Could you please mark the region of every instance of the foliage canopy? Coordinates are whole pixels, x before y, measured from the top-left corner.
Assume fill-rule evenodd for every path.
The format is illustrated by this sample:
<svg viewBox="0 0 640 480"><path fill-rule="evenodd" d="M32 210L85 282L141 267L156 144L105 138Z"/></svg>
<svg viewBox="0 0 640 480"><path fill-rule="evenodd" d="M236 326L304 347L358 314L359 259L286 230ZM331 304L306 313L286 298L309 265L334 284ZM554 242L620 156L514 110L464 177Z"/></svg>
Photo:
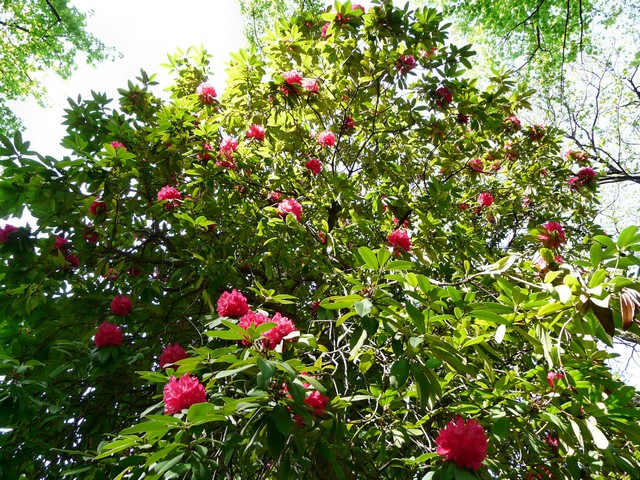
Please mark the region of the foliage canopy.
<svg viewBox="0 0 640 480"><path fill-rule="evenodd" d="M640 465L636 391L612 376L604 361L612 355L602 348L621 328L638 334L635 315L640 282L628 270L639 264L640 236L632 226L615 241L593 228L595 205L591 182L568 183L585 164L560 154L558 131L551 126L521 125L516 115L528 108L531 92L516 88L508 78L496 77L482 90L466 76L472 48L449 45L442 17L433 8L410 10L385 3L365 12L347 2L318 17L308 14L279 22L259 53L247 49L232 56L225 91L218 99L207 75L207 52L191 51L169 57L176 76L169 101L163 102L150 91L155 82L145 73L121 91L117 108L102 93L71 103L66 115L68 157L56 159L31 152L21 136L1 137L0 217L19 216L28 208L38 226L11 231L0 245L0 375L0 424L10 430L0 435L2 476L102 478L457 478L632 478ZM436 451L435 437L456 415L479 422L488 438L488 455L478 472L444 461ZM167 396L171 375L203 385L207 396L182 411ZM272 320L250 328L218 300L233 289L243 292L250 306ZM164 371L157 364L163 346L177 343L187 348L188 357ZM268 335L281 314L297 327L273 345ZM103 322L120 326L122 345L113 327L94 344L92 337ZM330 403L310 410L308 398L324 399ZM567 236L551 233L551 221L561 223ZM305 165L320 162L318 175Z"/></svg>

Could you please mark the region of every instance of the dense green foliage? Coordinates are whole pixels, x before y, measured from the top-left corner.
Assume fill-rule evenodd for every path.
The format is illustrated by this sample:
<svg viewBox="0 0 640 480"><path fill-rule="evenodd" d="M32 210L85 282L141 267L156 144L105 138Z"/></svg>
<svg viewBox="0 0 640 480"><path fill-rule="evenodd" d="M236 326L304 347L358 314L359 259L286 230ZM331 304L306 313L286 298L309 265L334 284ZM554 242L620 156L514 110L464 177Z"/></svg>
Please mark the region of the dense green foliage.
<svg viewBox="0 0 640 480"><path fill-rule="evenodd" d="M55 159L34 153L18 134L0 145L0 217L20 216L27 207L38 225L13 231L0 246L0 425L10 430L0 435L0 478L54 478L65 473L74 478L347 478L601 478L632 479L640 465L637 392L611 375L604 346L622 328L638 333L634 305L640 282L629 270L639 264L640 234L630 227L615 242L592 227L596 206L591 185L568 185L580 165L561 155L556 128L517 124L515 117L528 109L531 92L516 88L508 78L494 77L482 89L464 73L471 65L472 49L448 44L443 19L433 9L403 10L386 3L365 13L347 3L319 17L281 20L260 51L242 51L232 56L225 90L218 100L196 94L201 82L208 81L206 52L195 51L170 57L176 78L167 103L152 95L153 79L144 74L121 91L117 108L103 94L71 103L66 116L68 157ZM217 300L230 289L242 290L254 309L291 318L301 335L270 350L260 338L266 327L244 331L235 319L218 316ZM488 436L488 456L478 472L459 467L437 455L435 437L457 415L479 421ZM201 380L208 400L173 415L163 415L163 389L172 373L180 377L187 371ZM123 345L97 348L91 338L103 321L119 324L124 333ZM162 346L179 342L189 355L166 373L157 366ZM541 241L546 221L561 222L567 241ZM117 294L133 299L133 312L114 316L108 306ZM305 397L316 392L331 398L324 413L304 407ZM279 214L278 201L294 198L302 205L302 218ZM387 245L391 232L406 232L412 241L409 251ZM292 70L317 83L318 91L286 80ZM160 189L175 186L182 199L157 201ZM254 123L265 127L265 140L247 138L245 132ZM228 136L237 139L237 151L218 152ZM318 176L304 166L313 158L322 163ZM317 143L328 130L334 134L335 145ZM482 193L491 193L494 202L480 203ZM71 242L57 249L56 235Z"/></svg>
<svg viewBox="0 0 640 480"><path fill-rule="evenodd" d="M3 0L0 5L0 133L8 134L18 128L19 122L8 106L7 101L19 99L31 98L41 101L45 98L46 90L42 85L38 74L45 72L52 72L64 78L68 78L75 68L79 54L85 55L87 62L91 63L105 59L108 53L103 44L92 35L84 31L86 16L76 8L69 5L69 0Z"/></svg>

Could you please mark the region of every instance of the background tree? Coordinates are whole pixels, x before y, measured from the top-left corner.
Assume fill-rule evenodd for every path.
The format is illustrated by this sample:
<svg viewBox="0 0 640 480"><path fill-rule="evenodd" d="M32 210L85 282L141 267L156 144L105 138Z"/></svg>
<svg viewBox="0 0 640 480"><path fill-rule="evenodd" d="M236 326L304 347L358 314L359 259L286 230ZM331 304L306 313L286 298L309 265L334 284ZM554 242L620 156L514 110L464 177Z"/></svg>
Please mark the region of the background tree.
<svg viewBox="0 0 640 480"><path fill-rule="evenodd" d="M0 17L0 133L9 134L20 127L20 123L7 104L8 101L29 98L42 102L46 96L46 88L42 83L41 74L52 72L63 78L68 78L74 70L80 53L89 64L109 58L110 52L98 39L85 31L86 14L69 5L69 0L17 0L3 2Z"/></svg>
<svg viewBox="0 0 640 480"><path fill-rule="evenodd" d="M564 478L632 478L640 464L636 392L613 376L603 362L612 355L600 347L620 331L638 332L639 280L628 272L639 263L640 236L632 226L614 242L593 226L597 175L584 155L562 157L556 128L525 124L514 113L527 110L532 92L518 88L505 76L492 77L483 87L468 76L472 48L448 44L442 17L430 7L412 11L385 3L366 12L348 2L319 17L300 16L278 22L259 54L253 49L233 55L224 94L207 74L207 53L199 51L171 56L176 79L165 103L151 93L154 80L145 73L121 91L117 108L102 94L70 105L66 116L68 157L58 160L32 152L20 136L1 137L0 217L19 216L27 206L38 222L34 230L3 225L0 237L1 426L2 473L5 477L150 478Z"/></svg>

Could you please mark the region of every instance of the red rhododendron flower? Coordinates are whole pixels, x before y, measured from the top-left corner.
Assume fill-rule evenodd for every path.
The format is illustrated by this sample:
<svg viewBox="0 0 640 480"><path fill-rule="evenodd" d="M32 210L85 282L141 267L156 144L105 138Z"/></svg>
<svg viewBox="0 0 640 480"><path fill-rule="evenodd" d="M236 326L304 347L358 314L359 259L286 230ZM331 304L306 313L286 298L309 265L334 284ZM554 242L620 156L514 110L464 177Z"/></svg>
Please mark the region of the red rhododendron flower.
<svg viewBox="0 0 640 480"><path fill-rule="evenodd" d="M163 393L165 406L164 410L164 414L171 414L178 413L194 404L206 402L206 392L204 387L199 381L197 377L190 377L189 373L185 373L180 379L176 379L174 376L170 376L169 383L164 386Z"/></svg>
<svg viewBox="0 0 640 480"><path fill-rule="evenodd" d="M278 346L283 339L293 332L298 332L298 329L295 327L290 319L286 317L282 317L280 313L276 313L270 321L276 323L276 326L264 333L265 343L266 348L273 350Z"/></svg>
<svg viewBox="0 0 640 480"><path fill-rule="evenodd" d="M266 132L264 127L256 124L252 124L249 128L246 133L246 138L250 139L254 139L258 141L263 141L265 137Z"/></svg>
<svg viewBox="0 0 640 480"><path fill-rule="evenodd" d="M322 168L322 164L319 160L315 159L312 159L305 163L305 167L311 171L314 175L318 175L321 172Z"/></svg>
<svg viewBox="0 0 640 480"><path fill-rule="evenodd" d="M563 378L564 376L563 374L554 372L553 371L549 371L547 375L547 381L550 387L554 388L556 379L559 380Z"/></svg>
<svg viewBox="0 0 640 480"><path fill-rule="evenodd" d="M343 129L348 130L354 130L356 127L355 123L352 117L351 116L347 116L344 120L343 125Z"/></svg>
<svg viewBox="0 0 640 480"><path fill-rule="evenodd" d="M475 158L477 159L472 159L469 163L470 168L475 172L484 173L483 167L483 163L481 159Z"/></svg>
<svg viewBox="0 0 640 480"><path fill-rule="evenodd" d="M467 209L468 207L469 206L465 203L462 203L458 205L459 209L463 211Z"/></svg>
<svg viewBox="0 0 640 480"><path fill-rule="evenodd" d="M282 193L278 191L274 191L269 193L267 198L272 202L275 202L279 200L282 194Z"/></svg>
<svg viewBox="0 0 640 480"><path fill-rule="evenodd" d="M196 94L200 95L200 100L204 103L211 104L214 100L217 95L215 89L210 83L204 82L199 85L196 90Z"/></svg>
<svg viewBox="0 0 640 480"><path fill-rule="evenodd" d="M270 321L268 317L262 314L255 312L250 311L242 316L237 325L247 331L252 325L254 329L255 328L260 325L266 322ZM247 340L242 340L241 342L245 347L251 346L251 341Z"/></svg>
<svg viewBox="0 0 640 480"><path fill-rule="evenodd" d="M521 128L521 123L519 119L515 116L510 116L505 119L504 123L507 128L513 131L519 131Z"/></svg>
<svg viewBox="0 0 640 480"><path fill-rule="evenodd" d="M557 452L557 451L559 447L559 438L548 433L546 433L546 439L545 441L550 448L553 452Z"/></svg>
<svg viewBox="0 0 640 480"><path fill-rule="evenodd" d="M103 212L105 212L107 209L106 203L97 199L95 199L92 203L89 208L90 213L94 216L96 216Z"/></svg>
<svg viewBox="0 0 640 480"><path fill-rule="evenodd" d="M164 186L159 190L157 197L158 201L171 200L171 201L176 200L180 200L182 199L181 195L178 190L174 187L170 186Z"/></svg>
<svg viewBox="0 0 640 480"><path fill-rule="evenodd" d="M329 397L321 394L318 390L314 390L305 398L304 403L310 407L313 414L317 416L324 414L330 401Z"/></svg>
<svg viewBox="0 0 640 480"><path fill-rule="evenodd" d="M452 94L446 87L442 86L435 91L436 95L436 105L440 108L444 108L450 104L453 99Z"/></svg>
<svg viewBox="0 0 640 480"><path fill-rule="evenodd" d="M65 259L66 261L71 267L76 268L80 266L80 261L78 257L75 255L69 253L65 255Z"/></svg>
<svg viewBox="0 0 640 480"><path fill-rule="evenodd" d="M306 78L302 80L301 85L303 89L309 93L318 93L319 89L317 79L310 79Z"/></svg>
<svg viewBox="0 0 640 480"><path fill-rule="evenodd" d="M111 303L110 309L114 315L120 315L124 316L129 315L133 307L133 304L130 298L126 296L115 296Z"/></svg>
<svg viewBox="0 0 640 480"><path fill-rule="evenodd" d="M95 335L95 345L99 348L114 346L120 346L123 342L123 337L122 330L116 325L105 321L99 326Z"/></svg>
<svg viewBox="0 0 640 480"><path fill-rule="evenodd" d="M10 234L18 230L18 229L19 228L9 224L7 224L2 228L0 228L0 244L3 244L7 242Z"/></svg>
<svg viewBox="0 0 640 480"><path fill-rule="evenodd" d="M477 472L487 455L488 444L486 435L482 427L479 423L472 419L466 421L459 417L450 422L445 428L441 429L438 436L435 441L437 445L437 454L443 456L446 461L454 461L457 466L461 468L469 468Z"/></svg>
<svg viewBox="0 0 640 480"><path fill-rule="evenodd" d="M285 80L285 82L289 85L301 84L302 80L302 78L301 74L296 71L292 70L293 71L283 73L282 75Z"/></svg>
<svg viewBox="0 0 640 480"><path fill-rule="evenodd" d="M218 315L226 317L241 317L250 311L246 297L236 290L234 289L230 292L226 291L222 293L217 303L217 309Z"/></svg>
<svg viewBox="0 0 640 480"><path fill-rule="evenodd" d="M405 230L401 229L397 229L392 232L387 238L390 245L394 247L394 250L399 251L396 249L401 248L409 252L411 248L411 242L410 238Z"/></svg>
<svg viewBox="0 0 640 480"><path fill-rule="evenodd" d="M213 146L207 143L205 143L202 148L204 152L198 152L196 155L197 158L204 161L207 161L211 159L211 155L207 152L213 151Z"/></svg>
<svg viewBox="0 0 640 480"><path fill-rule="evenodd" d="M559 223L554 221L550 221L542 225L545 229L547 233L543 233L539 234L537 238L542 242L545 247L555 249L559 248L566 240L565 236L565 232L563 228Z"/></svg>
<svg viewBox="0 0 640 480"><path fill-rule="evenodd" d="M99 241L99 237L97 233L94 228L93 229L91 225L85 229L83 234L82 235L85 240L90 243L96 243Z"/></svg>
<svg viewBox="0 0 640 480"><path fill-rule="evenodd" d="M541 125L532 125L531 127L531 131L529 132L529 136L532 141L540 141L545 135L545 127Z"/></svg>
<svg viewBox="0 0 640 480"><path fill-rule="evenodd" d="M127 150L125 145L118 141L113 141L112 143L111 141L111 146L115 149L119 148L123 148L126 150Z"/></svg>
<svg viewBox="0 0 640 480"><path fill-rule="evenodd" d="M68 247L65 246L70 242L68 240L60 236L56 236L56 239L54 243L52 248L55 250L64 250Z"/></svg>
<svg viewBox="0 0 640 480"><path fill-rule="evenodd" d="M494 200L493 196L488 192L483 192L479 194L478 199L478 203L479 203L483 206L490 206L493 204Z"/></svg>
<svg viewBox="0 0 640 480"><path fill-rule="evenodd" d="M413 55L401 55L396 63L396 67L401 73L405 74L412 70L416 65L416 61Z"/></svg>
<svg viewBox="0 0 640 480"><path fill-rule="evenodd" d="M457 121L462 124L465 124L469 122L470 118L470 116L466 114L458 113L457 117Z"/></svg>
<svg viewBox="0 0 640 480"><path fill-rule="evenodd" d="M317 143L322 146L332 147L335 143L335 136L333 132L327 130L319 134L317 138Z"/></svg>
<svg viewBox="0 0 640 480"><path fill-rule="evenodd" d="M168 368L175 368L175 362L187 358L187 354L183 347L177 343L173 345L170 344L165 347L164 348L160 356L159 361L160 368L164 370Z"/></svg>
<svg viewBox="0 0 640 480"><path fill-rule="evenodd" d="M587 188L591 188L595 187L596 183L597 173L594 169L589 167L585 167L578 171L577 176L570 178L568 182L572 188L580 188L586 186Z"/></svg>

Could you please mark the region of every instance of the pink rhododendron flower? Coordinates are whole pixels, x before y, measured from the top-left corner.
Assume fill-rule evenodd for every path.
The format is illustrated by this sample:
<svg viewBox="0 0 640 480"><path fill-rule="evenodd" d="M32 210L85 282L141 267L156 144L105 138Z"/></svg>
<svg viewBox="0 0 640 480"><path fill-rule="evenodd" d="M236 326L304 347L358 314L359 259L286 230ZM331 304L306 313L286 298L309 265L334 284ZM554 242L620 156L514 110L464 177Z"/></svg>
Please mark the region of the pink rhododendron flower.
<svg viewBox="0 0 640 480"><path fill-rule="evenodd" d="M436 97L436 105L440 108L444 108L450 104L453 99L452 94L446 87L442 86L435 91Z"/></svg>
<svg viewBox="0 0 640 480"><path fill-rule="evenodd" d="M482 205L483 206L490 206L493 204L494 200L493 196L488 192L483 192L479 194L478 199L478 203Z"/></svg>
<svg viewBox="0 0 640 480"><path fill-rule="evenodd" d="M236 290L234 288L231 292L225 291L219 298L217 304L217 309L218 315L225 317L241 317L250 311L246 297Z"/></svg>
<svg viewBox="0 0 640 480"><path fill-rule="evenodd" d="M126 150L127 150L125 145L118 141L114 141L110 143L112 144L111 145L114 149L123 148Z"/></svg>
<svg viewBox="0 0 640 480"><path fill-rule="evenodd" d="M561 224L555 221L551 221L542 225L545 229L547 233L542 233L537 236L538 240L542 242L545 247L554 249L558 249L566 240L565 236L565 232Z"/></svg>
<svg viewBox="0 0 640 480"><path fill-rule="evenodd" d="M126 296L115 296L110 305L111 310L114 315L119 315L124 316L129 315L133 307L133 304L130 298Z"/></svg>
<svg viewBox="0 0 640 480"><path fill-rule="evenodd" d="M504 123L507 128L513 131L519 131L521 128L521 121L515 116L510 116L505 119Z"/></svg>
<svg viewBox="0 0 640 480"><path fill-rule="evenodd" d="M554 372L553 371L549 371L547 375L547 381L550 387L553 388L555 387L555 380L559 380L563 378L564 376L563 374Z"/></svg>
<svg viewBox="0 0 640 480"><path fill-rule="evenodd" d="M282 340L290 334L299 331L288 317L282 317L280 313L276 313L270 321L276 323L276 326L262 334L265 340L265 347L271 350L273 350L279 345Z"/></svg>
<svg viewBox="0 0 640 480"><path fill-rule="evenodd" d="M247 331L252 325L254 329L255 328L264 323L270 321L268 317L262 314L255 312L250 311L242 316L237 325ZM241 343L246 347L251 346L251 341L247 340L242 340Z"/></svg>
<svg viewBox="0 0 640 480"><path fill-rule="evenodd" d="M318 175L321 172L322 168L322 164L319 160L315 159L312 159L305 163L305 167L311 171L314 175Z"/></svg>
<svg viewBox="0 0 640 480"><path fill-rule="evenodd" d="M196 90L196 94L200 96L200 100L204 103L209 104L213 103L214 99L216 98L217 94L214 87L210 83L204 82L199 85Z"/></svg>
<svg viewBox="0 0 640 480"><path fill-rule="evenodd" d="M319 89L318 83L317 79L314 79L306 78L302 80L301 85L303 89L309 93L318 93Z"/></svg>
<svg viewBox="0 0 640 480"><path fill-rule="evenodd" d="M301 84L302 80L302 78L301 74L296 71L292 70L293 71L283 73L282 75L285 80L285 82L289 85Z"/></svg>
<svg viewBox="0 0 640 480"><path fill-rule="evenodd" d="M18 230L18 227L8 224L7 223L4 227L0 228L0 244L3 244L7 242L9 238L9 235Z"/></svg>
<svg viewBox="0 0 640 480"><path fill-rule="evenodd" d="M469 163L470 168L475 172L484 173L483 167L483 163L481 159L475 158L476 159L472 159Z"/></svg>
<svg viewBox="0 0 640 480"><path fill-rule="evenodd" d="M596 185L597 172L593 168L585 167L578 171L577 176L573 177L569 179L568 184L574 189L578 189L586 186L588 188L594 188Z"/></svg>
<svg viewBox="0 0 640 480"><path fill-rule="evenodd" d="M69 241L63 237L58 235L54 243L52 248L55 250L64 250L68 247L66 246L69 242Z"/></svg>
<svg viewBox="0 0 640 480"><path fill-rule="evenodd" d="M327 130L319 134L317 138L317 143L322 146L333 147L335 143L335 136L333 132Z"/></svg>
<svg viewBox="0 0 640 480"><path fill-rule="evenodd" d="M585 151L574 151L570 149L565 153L565 157L569 160L574 161L578 163L586 163L589 159L589 154Z"/></svg>
<svg viewBox="0 0 640 480"><path fill-rule="evenodd" d="M264 140L266 132L264 127L262 125L252 124L249 128L246 133L246 139L253 139L261 142Z"/></svg>
<svg viewBox="0 0 640 480"><path fill-rule="evenodd" d="M206 402L206 392L204 387L199 381L197 377L190 377L189 373L185 373L179 380L171 376L168 384L166 384L163 390L164 403L165 405L164 414L173 414L178 413L194 404Z"/></svg>
<svg viewBox="0 0 640 480"><path fill-rule="evenodd" d="M435 441L437 445L437 454L443 456L446 461L453 461L459 468L466 468L477 471L481 468L483 462L487 455L488 444L486 435L482 427L479 423L472 419L466 421L459 417L450 422L447 426L440 430L439 434Z"/></svg>
<svg viewBox="0 0 640 480"><path fill-rule="evenodd" d="M556 436L551 435L550 433L546 433L546 437L545 441L550 448L553 452L557 452L559 447L559 438Z"/></svg>
<svg viewBox="0 0 640 480"><path fill-rule="evenodd" d="M302 221L301 220L302 214L302 207L295 199L289 198L285 199L278 204L277 209L278 213L284 218L290 213L295 217L298 222Z"/></svg>
<svg viewBox="0 0 640 480"><path fill-rule="evenodd" d="M392 232L387 238L390 245L393 246L395 251L398 252L398 248L404 249L406 251L411 251L411 241L409 236L405 230L401 229L397 229Z"/></svg>
<svg viewBox="0 0 640 480"><path fill-rule="evenodd" d="M416 65L416 61L413 55L401 55L396 63L396 67L401 73L405 74L412 70Z"/></svg>
<svg viewBox="0 0 640 480"><path fill-rule="evenodd" d="M468 205L466 203L462 203L458 205L459 209L462 211L466 210L468 207Z"/></svg>
<svg viewBox="0 0 640 480"><path fill-rule="evenodd" d="M187 354L183 347L177 343L173 345L170 344L165 347L164 348L160 356L159 361L160 368L164 370L168 368L176 368L175 362L187 358Z"/></svg>
<svg viewBox="0 0 640 480"><path fill-rule="evenodd" d="M94 216L96 216L103 212L107 210L106 202L100 201L96 198L92 203L89 208L90 213Z"/></svg>
<svg viewBox="0 0 640 480"><path fill-rule="evenodd" d="M114 324L105 321L99 326L94 338L95 345L99 348L114 346L120 346L123 342L123 336L121 328Z"/></svg>
<svg viewBox="0 0 640 480"><path fill-rule="evenodd" d="M220 153L230 159L233 153L237 151L238 143L233 137L225 137L220 144Z"/></svg>
<svg viewBox="0 0 640 480"><path fill-rule="evenodd" d="M157 197L158 201L171 200L169 201L178 200L182 199L180 192L174 187L170 186L164 186L159 190Z"/></svg>
<svg viewBox="0 0 640 480"><path fill-rule="evenodd" d="M323 39L327 37L327 31L331 24L332 23L328 22L324 24L321 31L321 36Z"/></svg>

